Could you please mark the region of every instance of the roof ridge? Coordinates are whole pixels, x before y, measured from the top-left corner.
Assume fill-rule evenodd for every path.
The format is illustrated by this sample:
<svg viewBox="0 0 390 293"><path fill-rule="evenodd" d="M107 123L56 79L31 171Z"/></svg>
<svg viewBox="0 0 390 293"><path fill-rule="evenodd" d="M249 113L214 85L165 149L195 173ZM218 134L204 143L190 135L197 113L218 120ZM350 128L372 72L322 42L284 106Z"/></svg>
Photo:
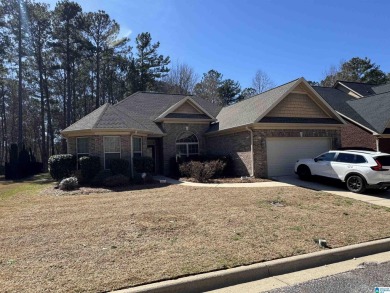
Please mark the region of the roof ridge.
<svg viewBox="0 0 390 293"><path fill-rule="evenodd" d="M185 94L169 93L164 92L152 91L138 91L135 93L140 93L155 94L171 95L189 96L195 96L192 94Z"/></svg>
<svg viewBox="0 0 390 293"><path fill-rule="evenodd" d="M137 92L133 93L130 95L126 97L120 101L118 102L114 105L112 106L117 106L119 104L123 103L123 102L131 97L136 95L140 93L138 90Z"/></svg>
<svg viewBox="0 0 390 293"><path fill-rule="evenodd" d="M95 127L99 121L100 119L106 111L107 109L110 105L109 103L106 103L100 107L103 107L105 107L102 112L101 112L92 126L91 129L95 128ZM99 106L99 108L96 109L92 112L90 114L94 112L95 111L100 108ZM89 114L86 116L85 116L86 118Z"/></svg>
<svg viewBox="0 0 390 293"><path fill-rule="evenodd" d="M372 85L377 86L377 84L372 83L358 82L352 81L340 80L336 80L335 84L338 82L350 83L354 83L368 85Z"/></svg>
<svg viewBox="0 0 390 293"><path fill-rule="evenodd" d="M297 78L297 79L290 81L278 86L263 92L248 98L240 101L236 103L229 105L224 106L221 110L224 109L229 108L229 107L237 105L245 101L247 101L259 96L260 96L266 93L281 87L287 85L287 84L295 82L301 78Z"/></svg>

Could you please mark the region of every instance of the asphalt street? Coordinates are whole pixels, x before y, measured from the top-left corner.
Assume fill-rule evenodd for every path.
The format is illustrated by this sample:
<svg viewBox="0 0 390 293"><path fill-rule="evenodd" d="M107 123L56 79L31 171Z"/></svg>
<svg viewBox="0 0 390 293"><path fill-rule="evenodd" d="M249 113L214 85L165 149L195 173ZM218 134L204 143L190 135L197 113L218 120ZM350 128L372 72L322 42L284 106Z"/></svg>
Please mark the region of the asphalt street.
<svg viewBox="0 0 390 293"><path fill-rule="evenodd" d="M309 293L318 292L324 293L345 292L351 293L378 292L390 292L382 290L375 291L376 287L390 287L390 262L380 264L368 262L370 263L362 263L357 269L342 273L322 278L291 286L281 288L269 291L271 293L300 293L311 292Z"/></svg>

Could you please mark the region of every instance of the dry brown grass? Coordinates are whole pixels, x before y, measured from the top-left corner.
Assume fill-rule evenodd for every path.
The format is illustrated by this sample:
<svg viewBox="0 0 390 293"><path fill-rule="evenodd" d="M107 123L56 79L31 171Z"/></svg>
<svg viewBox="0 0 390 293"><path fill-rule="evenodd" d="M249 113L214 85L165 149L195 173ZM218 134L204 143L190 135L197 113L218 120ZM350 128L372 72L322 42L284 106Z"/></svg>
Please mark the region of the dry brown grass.
<svg viewBox="0 0 390 293"><path fill-rule="evenodd" d="M312 239L322 237L332 246L337 247L390 236L390 210L324 193L296 187L274 188L203 188L176 186L168 186L152 189L73 196L64 196L20 194L0 201L0 292L32 292L55 291L62 292L87 291L92 292L109 290L188 274L192 274L311 252L319 250ZM282 203L282 207L274 206L272 202Z"/></svg>

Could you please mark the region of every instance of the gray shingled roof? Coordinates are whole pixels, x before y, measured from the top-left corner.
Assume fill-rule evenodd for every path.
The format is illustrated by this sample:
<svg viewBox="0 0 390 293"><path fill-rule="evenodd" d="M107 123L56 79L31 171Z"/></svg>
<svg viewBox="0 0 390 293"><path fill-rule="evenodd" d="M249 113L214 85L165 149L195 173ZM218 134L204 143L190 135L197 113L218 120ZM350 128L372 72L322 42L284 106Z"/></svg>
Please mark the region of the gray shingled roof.
<svg viewBox="0 0 390 293"><path fill-rule="evenodd" d="M159 116L168 109L183 99L183 98L190 97L211 115L215 118L222 107L215 104L213 104L202 98L194 96L179 95L173 94L167 94L148 92L138 92L123 100L114 106L118 108L122 108L130 111L134 113L138 113L150 118L151 120L155 120Z"/></svg>
<svg viewBox="0 0 390 293"><path fill-rule="evenodd" d="M188 96L182 95L174 95L146 92L137 92L118 103L114 105L106 104L87 115L68 127L63 132L67 132L81 130L104 129L129 129L152 133L160 135L164 133L159 124L154 122L155 119L168 109ZM203 99L195 96L189 96L211 115L215 117L222 108ZM190 119L204 119L209 117L205 115L191 115ZM176 118L181 118L179 113L169 117Z"/></svg>
<svg viewBox="0 0 390 293"><path fill-rule="evenodd" d="M377 94L381 94L386 92L390 92L390 83L387 83L389 84L380 85L372 87L372 90Z"/></svg>
<svg viewBox="0 0 390 293"><path fill-rule="evenodd" d="M375 94L375 93L372 88L372 87L376 85L371 84L355 82L343 81L338 81L351 89L356 92L363 96L366 96Z"/></svg>
<svg viewBox="0 0 390 293"><path fill-rule="evenodd" d="M363 98L353 101L346 102L362 117L371 125L376 132L383 134L390 119L390 93L388 92L386 93L380 94Z"/></svg>
<svg viewBox="0 0 390 293"><path fill-rule="evenodd" d="M354 121L378 133L383 133L390 118L390 92L377 95L373 95L357 99L335 88L319 87L315 86L314 88L335 110Z"/></svg>
<svg viewBox="0 0 390 293"><path fill-rule="evenodd" d="M92 112L68 127L62 132L66 132L78 130L106 129L131 129L149 132L153 131L146 126L142 124L142 120L137 117L131 117L125 113L120 111L110 104L107 103Z"/></svg>
<svg viewBox="0 0 390 293"><path fill-rule="evenodd" d="M262 115L282 96L289 91L298 79L290 82L242 101L232 105L222 108L222 109L217 116L217 121L219 122L213 124L210 131L222 130L240 126L249 124L253 123Z"/></svg>

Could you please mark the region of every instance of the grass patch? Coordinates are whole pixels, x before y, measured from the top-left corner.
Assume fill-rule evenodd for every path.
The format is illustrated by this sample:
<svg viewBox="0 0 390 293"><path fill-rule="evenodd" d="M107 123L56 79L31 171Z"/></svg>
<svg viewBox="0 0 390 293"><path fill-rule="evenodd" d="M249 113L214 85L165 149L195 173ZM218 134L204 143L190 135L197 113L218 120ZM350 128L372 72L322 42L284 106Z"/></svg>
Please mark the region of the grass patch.
<svg viewBox="0 0 390 293"><path fill-rule="evenodd" d="M48 173L44 173L27 178L22 180L8 181L4 180L4 179L0 181L0 201L14 196L19 194L23 194L27 193L31 195L36 193L44 188L49 186L53 182L54 182L51 178Z"/></svg>
<svg viewBox="0 0 390 293"><path fill-rule="evenodd" d="M329 194L324 194L297 187L267 188L205 188L173 186L74 196L53 196L50 190L44 195L36 191L51 184L40 176L23 182L0 182L2 190L8 188L9 196L0 203L0 240L2 251L0 255L0 291L23 292L27 291L42 292L99 292L197 273L227 268L322 250L312 239L323 238L334 248L390 236L390 209L380 207L374 208L366 203L342 198Z"/></svg>

